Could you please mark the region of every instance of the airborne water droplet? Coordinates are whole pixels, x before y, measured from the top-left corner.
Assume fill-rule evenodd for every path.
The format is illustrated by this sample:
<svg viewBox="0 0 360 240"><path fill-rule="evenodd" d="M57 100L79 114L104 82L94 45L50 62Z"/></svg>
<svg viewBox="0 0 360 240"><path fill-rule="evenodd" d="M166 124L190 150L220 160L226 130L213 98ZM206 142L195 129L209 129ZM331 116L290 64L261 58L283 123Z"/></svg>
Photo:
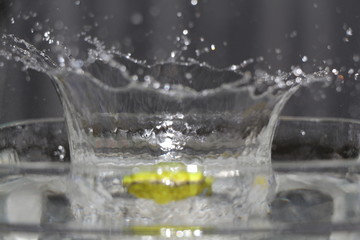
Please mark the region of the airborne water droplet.
<svg viewBox="0 0 360 240"><path fill-rule="evenodd" d="M358 54L354 54L353 57L353 61L355 62L359 62L360 60L360 55Z"/></svg>
<svg viewBox="0 0 360 240"><path fill-rule="evenodd" d="M137 13L135 13L131 16L131 20L130 18L132 24L137 25L141 24L143 21L143 17L141 13L135 12Z"/></svg>
<svg viewBox="0 0 360 240"><path fill-rule="evenodd" d="M353 35L353 31L352 28L349 27L346 31L346 35L348 36L352 36Z"/></svg>
<svg viewBox="0 0 360 240"><path fill-rule="evenodd" d="M293 74L298 77L299 75L300 77L303 73L302 69L298 67L293 70Z"/></svg>
<svg viewBox="0 0 360 240"><path fill-rule="evenodd" d="M190 73L186 73L185 76L186 79L191 79L192 78L192 74Z"/></svg>
<svg viewBox="0 0 360 240"><path fill-rule="evenodd" d="M198 0L191 0L191 4L194 6L198 4Z"/></svg>

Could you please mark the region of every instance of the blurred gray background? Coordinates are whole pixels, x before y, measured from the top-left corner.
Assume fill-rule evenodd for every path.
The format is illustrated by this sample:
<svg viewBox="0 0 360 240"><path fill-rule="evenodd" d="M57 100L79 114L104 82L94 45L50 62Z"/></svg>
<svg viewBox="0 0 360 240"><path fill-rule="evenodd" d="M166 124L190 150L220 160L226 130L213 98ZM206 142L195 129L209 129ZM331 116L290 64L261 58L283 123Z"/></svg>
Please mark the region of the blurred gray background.
<svg viewBox="0 0 360 240"><path fill-rule="evenodd" d="M360 118L360 112L358 95L360 88L356 78L359 69L360 53L360 1L356 0L199 0L74 0L33 0L29 1L17 0L0 0L0 23L1 33L13 34L33 44L38 48L44 50L53 58L50 45L46 43L49 37L68 47L75 58L84 58L88 46L81 40L86 36L98 37L108 48L115 47L125 53L131 53L134 58L155 61L168 59L173 50L180 50L182 46L176 41L176 37L182 36L184 30L188 30L187 38L191 40L188 50L182 52L182 56L195 58L217 67L224 67L240 63L248 58L265 58L263 66L268 72L274 72L279 69L290 71L291 66L300 66L307 72L317 71L319 66L327 66L340 71L344 78L325 89L318 88L302 89L287 103L282 115ZM54 117L61 117L63 113L57 94L49 78L43 74L32 71L25 72L21 70L21 65L14 62L0 59L0 123L33 118ZM211 49L212 44L216 49L198 57L195 50Z"/></svg>

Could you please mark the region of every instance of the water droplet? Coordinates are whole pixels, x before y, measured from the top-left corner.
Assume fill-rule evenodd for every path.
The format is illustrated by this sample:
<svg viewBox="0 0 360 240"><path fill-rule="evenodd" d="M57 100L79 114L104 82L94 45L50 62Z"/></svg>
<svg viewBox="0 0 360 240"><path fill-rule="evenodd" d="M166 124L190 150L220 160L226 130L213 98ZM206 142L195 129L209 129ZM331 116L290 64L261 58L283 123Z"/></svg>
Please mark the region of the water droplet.
<svg viewBox="0 0 360 240"><path fill-rule="evenodd" d="M14 18L12 16L10 19L11 24L14 24L15 22Z"/></svg>
<svg viewBox="0 0 360 240"><path fill-rule="evenodd" d="M191 42L191 40L187 37L183 36L182 38L182 42L183 42L185 46L189 46ZM187 48L183 49L186 50L186 49Z"/></svg>
<svg viewBox="0 0 360 240"><path fill-rule="evenodd" d="M303 56L302 58L302 62L307 62L308 61L308 57L307 56Z"/></svg>
<svg viewBox="0 0 360 240"><path fill-rule="evenodd" d="M157 89L161 86L159 82L154 82L153 84L153 88Z"/></svg>
<svg viewBox="0 0 360 240"><path fill-rule="evenodd" d="M185 76L186 79L191 79L192 78L192 74L190 73L186 73Z"/></svg>
<svg viewBox="0 0 360 240"><path fill-rule="evenodd" d="M133 81L138 81L139 78L138 75L132 75L131 78Z"/></svg>
<svg viewBox="0 0 360 240"><path fill-rule="evenodd" d="M289 38L295 38L297 35L297 30L296 32L295 30L291 32L289 36L291 37Z"/></svg>
<svg viewBox="0 0 360 240"><path fill-rule="evenodd" d="M318 4L317 3L313 3L313 7L316 8L318 8Z"/></svg>
<svg viewBox="0 0 360 240"><path fill-rule="evenodd" d="M338 70L334 68L333 70L332 68L332 72L334 75L338 75L339 74L339 70Z"/></svg>
<svg viewBox="0 0 360 240"><path fill-rule="evenodd" d="M182 33L184 34L182 35L186 35L190 32L186 29L184 29Z"/></svg>
<svg viewBox="0 0 360 240"><path fill-rule="evenodd" d="M350 75L354 74L354 69L352 68L351 67L348 71L349 76Z"/></svg>
<svg viewBox="0 0 360 240"><path fill-rule="evenodd" d="M70 65L74 68L79 69L83 66L84 62L81 60L72 60L71 62L70 60Z"/></svg>
<svg viewBox="0 0 360 240"><path fill-rule="evenodd" d="M51 32L47 31L44 33L44 37L46 41L48 41L50 37L50 33Z"/></svg>
<svg viewBox="0 0 360 240"><path fill-rule="evenodd" d="M354 77L355 80L359 80L360 78L360 74L358 73L356 73Z"/></svg>
<svg viewBox="0 0 360 240"><path fill-rule="evenodd" d="M58 56L58 61L61 67L64 67L65 65L65 60L63 56Z"/></svg>
<svg viewBox="0 0 360 240"><path fill-rule="evenodd" d="M145 76L144 77L144 81L149 84L150 84L152 79L151 80L151 76L147 75Z"/></svg>
<svg viewBox="0 0 360 240"><path fill-rule="evenodd" d="M76 6L80 5L81 1L80 3L80 0L76 0L78 1L75 1L75 5L78 5Z"/></svg>
<svg viewBox="0 0 360 240"><path fill-rule="evenodd" d="M239 66L235 65L232 65L230 68L230 70L235 71L239 69Z"/></svg>
<svg viewBox="0 0 360 240"><path fill-rule="evenodd" d="M306 131L302 130L300 132L302 136L305 136L306 135Z"/></svg>
<svg viewBox="0 0 360 240"><path fill-rule="evenodd" d="M178 18L182 17L182 13L181 12L177 12L177 17L180 17Z"/></svg>
<svg viewBox="0 0 360 240"><path fill-rule="evenodd" d="M346 35L348 36L352 36L353 35L353 31L351 27L349 27L346 31Z"/></svg>
<svg viewBox="0 0 360 240"><path fill-rule="evenodd" d="M4 62L0 62L0 67L3 67L4 66Z"/></svg>
<svg viewBox="0 0 360 240"><path fill-rule="evenodd" d="M216 48L214 44L211 45L211 50L214 50L212 51L216 50Z"/></svg>
<svg viewBox="0 0 360 240"><path fill-rule="evenodd" d="M172 51L170 55L171 57L172 58L176 58L178 52L176 51Z"/></svg>
<svg viewBox="0 0 360 240"><path fill-rule="evenodd" d="M360 60L360 55L358 54L354 54L353 57L353 61L355 62L359 62Z"/></svg>
<svg viewBox="0 0 360 240"><path fill-rule="evenodd" d="M165 84L164 86L164 90L169 91L170 89L170 85L169 84Z"/></svg>
<svg viewBox="0 0 360 240"><path fill-rule="evenodd" d="M191 4L194 6L198 4L198 0L191 0Z"/></svg>
<svg viewBox="0 0 360 240"><path fill-rule="evenodd" d="M64 147L61 145L60 144L54 152L53 155L58 157L60 161L63 161L66 155L66 151L65 147Z"/></svg>
<svg viewBox="0 0 360 240"><path fill-rule="evenodd" d="M297 67L293 70L293 74L298 77L299 75L300 77L303 73L302 69L298 67Z"/></svg>
<svg viewBox="0 0 360 240"><path fill-rule="evenodd" d="M141 13L137 12L133 14L132 15L130 19L131 23L135 25L138 25L142 23L143 21L143 17Z"/></svg>
<svg viewBox="0 0 360 240"><path fill-rule="evenodd" d="M34 29L37 31L41 31L43 27L41 23L40 22L36 22L34 26Z"/></svg>

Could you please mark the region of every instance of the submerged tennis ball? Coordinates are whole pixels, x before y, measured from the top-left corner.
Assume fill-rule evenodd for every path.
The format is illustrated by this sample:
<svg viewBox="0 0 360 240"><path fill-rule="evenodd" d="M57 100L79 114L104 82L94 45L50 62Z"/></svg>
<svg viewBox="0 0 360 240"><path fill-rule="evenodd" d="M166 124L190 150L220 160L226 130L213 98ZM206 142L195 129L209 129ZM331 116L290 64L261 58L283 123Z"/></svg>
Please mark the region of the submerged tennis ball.
<svg viewBox="0 0 360 240"><path fill-rule="evenodd" d="M211 187L213 182L213 178L205 176L202 171L198 170L197 166L193 165L188 166L182 163L169 162L167 163L161 163L151 166L151 168L143 169L140 168L139 172L129 175L123 177L123 185L129 193L139 198L151 199L160 204L166 204L170 202L184 199L201 194L202 193L211 194Z"/></svg>

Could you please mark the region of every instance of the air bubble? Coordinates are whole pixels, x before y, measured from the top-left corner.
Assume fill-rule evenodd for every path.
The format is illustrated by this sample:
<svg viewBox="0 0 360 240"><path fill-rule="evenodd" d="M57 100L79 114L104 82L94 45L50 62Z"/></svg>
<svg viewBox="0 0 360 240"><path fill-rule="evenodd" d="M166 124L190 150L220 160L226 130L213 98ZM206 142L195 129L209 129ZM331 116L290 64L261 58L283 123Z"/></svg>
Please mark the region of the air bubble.
<svg viewBox="0 0 360 240"><path fill-rule="evenodd" d="M186 29L184 29L182 33L184 34L182 35L188 35L189 31Z"/></svg>
<svg viewBox="0 0 360 240"><path fill-rule="evenodd" d="M303 56L302 58L302 62L307 62L308 61L308 57L307 56Z"/></svg>
<svg viewBox="0 0 360 240"><path fill-rule="evenodd" d="M185 76L186 79L191 79L192 78L192 74L190 73L186 73Z"/></svg>

